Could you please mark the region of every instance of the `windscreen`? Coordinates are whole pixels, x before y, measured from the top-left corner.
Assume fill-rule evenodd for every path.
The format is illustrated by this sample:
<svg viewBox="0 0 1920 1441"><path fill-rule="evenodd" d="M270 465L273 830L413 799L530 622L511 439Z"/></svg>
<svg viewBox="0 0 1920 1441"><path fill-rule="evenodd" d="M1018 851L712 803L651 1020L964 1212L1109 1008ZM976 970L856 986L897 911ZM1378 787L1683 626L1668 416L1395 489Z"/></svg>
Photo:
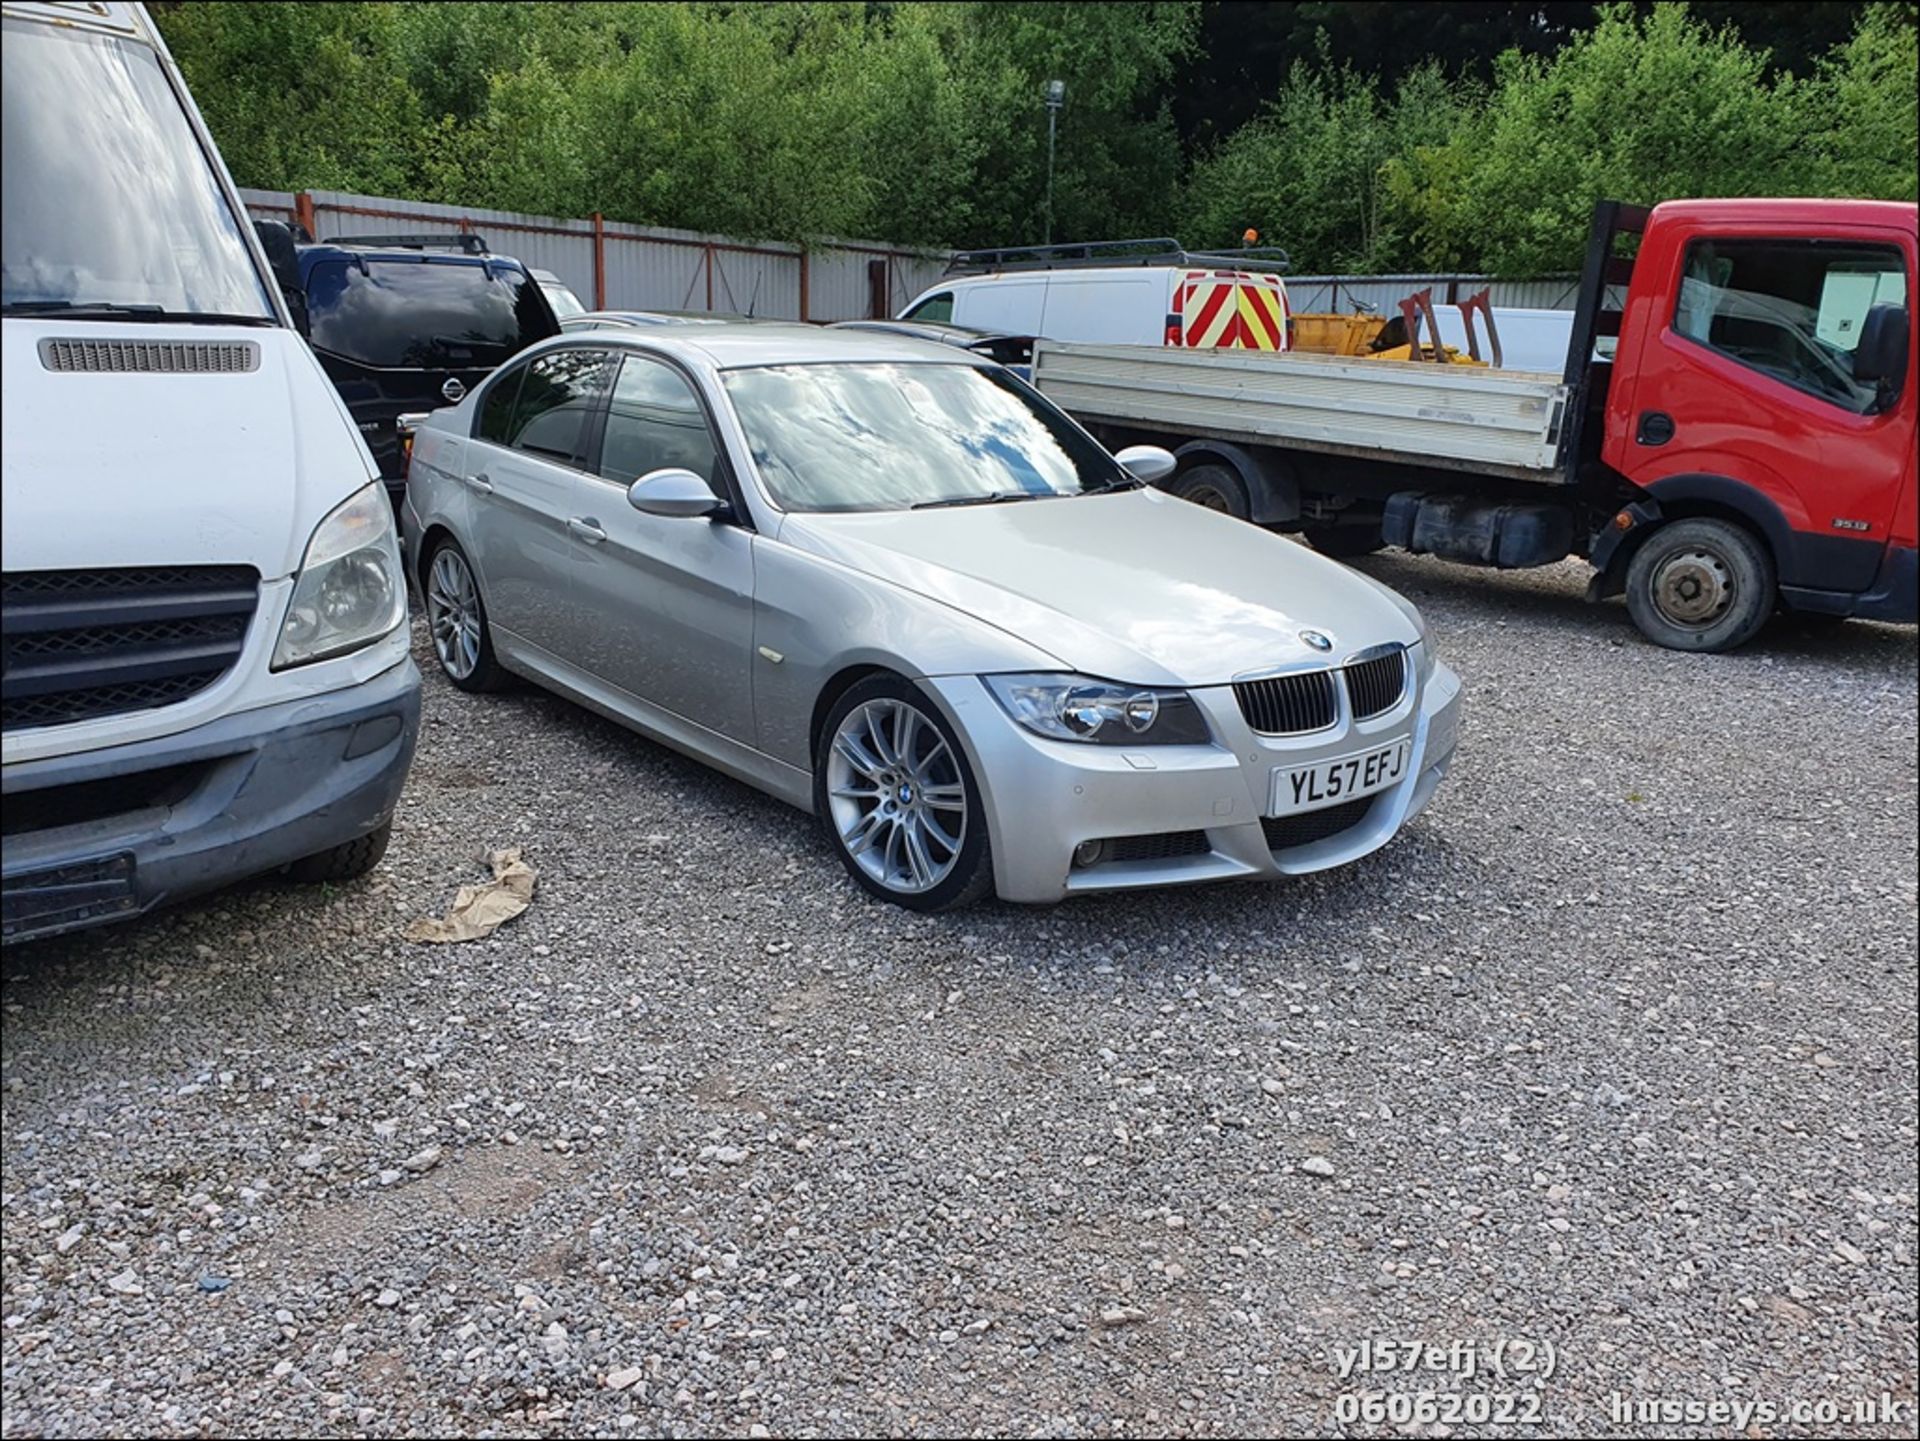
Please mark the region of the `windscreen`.
<svg viewBox="0 0 1920 1441"><path fill-rule="evenodd" d="M341 259L315 264L306 284L312 346L360 365L378 368L491 369L528 345L557 331L537 285L519 269L467 260Z"/></svg>
<svg viewBox="0 0 1920 1441"><path fill-rule="evenodd" d="M890 510L990 497L1013 498L1071 495L1131 482L1116 462L1054 407L1005 373L962 363L821 363L726 371L723 381L755 462L776 503L788 511Z"/></svg>
<svg viewBox="0 0 1920 1441"><path fill-rule="evenodd" d="M271 319L274 313L236 218L153 49L136 42L32 22L8 20L0 53L4 112L0 126L0 305L14 315L117 306L189 318L200 315Z"/></svg>

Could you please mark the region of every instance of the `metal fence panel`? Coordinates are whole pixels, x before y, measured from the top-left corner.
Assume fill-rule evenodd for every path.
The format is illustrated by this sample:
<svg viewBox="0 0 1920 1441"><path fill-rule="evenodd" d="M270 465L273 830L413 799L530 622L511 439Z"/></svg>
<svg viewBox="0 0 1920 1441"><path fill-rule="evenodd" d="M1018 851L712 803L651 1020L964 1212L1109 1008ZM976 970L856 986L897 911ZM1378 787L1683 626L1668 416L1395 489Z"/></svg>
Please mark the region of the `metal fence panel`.
<svg viewBox="0 0 1920 1441"><path fill-rule="evenodd" d="M1291 309L1297 313L1348 313L1359 305L1390 314L1402 298L1422 289L1432 289L1436 306L1452 295L1462 300L1484 287L1490 291L1490 304L1500 308L1573 310L1578 294L1578 277L1573 275L1507 280L1467 272L1378 276L1287 276L1285 280Z"/></svg>
<svg viewBox="0 0 1920 1441"><path fill-rule="evenodd" d="M248 189L240 192L250 212L262 218L297 219L303 201L310 206L316 239L399 233L476 232L498 253L555 273L588 305L616 309L706 310L818 321L863 317L871 312L867 263L879 259L886 271L889 315L938 278L946 263L945 253L920 253L887 244L833 239L810 253L795 245L738 239L670 228L611 224L400 199L318 191L299 194ZM600 257L605 299L596 294L596 252Z"/></svg>
<svg viewBox="0 0 1920 1441"><path fill-rule="evenodd" d="M238 193L249 214L256 218L292 221L296 218L295 199L293 192L281 192L239 187Z"/></svg>

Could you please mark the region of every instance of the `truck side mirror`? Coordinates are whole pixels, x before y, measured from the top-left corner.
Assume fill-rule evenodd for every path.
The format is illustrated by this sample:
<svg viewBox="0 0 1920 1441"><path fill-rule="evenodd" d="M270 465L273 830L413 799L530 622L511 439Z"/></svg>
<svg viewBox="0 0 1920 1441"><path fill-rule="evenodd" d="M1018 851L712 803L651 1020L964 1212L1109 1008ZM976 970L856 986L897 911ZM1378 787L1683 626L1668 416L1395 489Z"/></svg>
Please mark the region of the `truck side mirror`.
<svg viewBox="0 0 1920 1441"><path fill-rule="evenodd" d="M1886 392L1897 392L1903 383L1908 359L1910 312L1903 306L1883 304L1873 306L1866 315L1853 359L1854 375L1857 381L1879 384Z"/></svg>

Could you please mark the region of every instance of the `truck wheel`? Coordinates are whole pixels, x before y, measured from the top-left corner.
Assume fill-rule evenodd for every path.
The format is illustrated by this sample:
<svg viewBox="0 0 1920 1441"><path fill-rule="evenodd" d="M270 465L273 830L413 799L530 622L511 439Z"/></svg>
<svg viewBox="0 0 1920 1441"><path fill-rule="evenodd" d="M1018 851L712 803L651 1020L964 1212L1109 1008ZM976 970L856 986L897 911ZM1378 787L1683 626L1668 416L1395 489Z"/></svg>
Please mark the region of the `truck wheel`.
<svg viewBox="0 0 1920 1441"><path fill-rule="evenodd" d="M1196 465L1179 474L1165 485L1169 493L1211 510L1231 515L1238 519L1250 520L1251 508L1246 488L1241 478L1225 466L1214 464Z"/></svg>
<svg viewBox="0 0 1920 1441"><path fill-rule="evenodd" d="M1376 521L1368 524L1345 524L1305 527L1302 532L1310 545L1321 554L1338 559L1355 558L1376 552L1383 544L1380 523Z"/></svg>
<svg viewBox="0 0 1920 1441"><path fill-rule="evenodd" d="M290 878L301 883L339 882L354 879L371 871L384 855L390 842L392 825L390 820L371 833L292 863L286 871Z"/></svg>
<svg viewBox="0 0 1920 1441"><path fill-rule="evenodd" d="M1640 546L1629 567L1625 589L1629 612L1639 629L1658 645L1678 650L1719 653L1735 649L1756 634L1773 612L1777 598L1774 568L1766 548L1744 527L1719 519L1700 518L1677 521L1660 529Z"/></svg>

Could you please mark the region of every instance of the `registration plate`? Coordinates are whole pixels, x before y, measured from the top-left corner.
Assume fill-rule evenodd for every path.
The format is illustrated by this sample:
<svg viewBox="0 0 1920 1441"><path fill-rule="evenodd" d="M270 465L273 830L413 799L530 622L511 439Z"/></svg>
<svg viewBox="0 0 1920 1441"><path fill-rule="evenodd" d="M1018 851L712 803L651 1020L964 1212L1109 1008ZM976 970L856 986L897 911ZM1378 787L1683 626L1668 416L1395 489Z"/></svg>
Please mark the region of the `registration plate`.
<svg viewBox="0 0 1920 1441"><path fill-rule="evenodd" d="M1272 773L1272 790L1269 814L1276 816L1308 811L1369 795L1390 787L1403 777L1410 750L1410 738L1403 738L1384 746L1304 766L1275 768Z"/></svg>

